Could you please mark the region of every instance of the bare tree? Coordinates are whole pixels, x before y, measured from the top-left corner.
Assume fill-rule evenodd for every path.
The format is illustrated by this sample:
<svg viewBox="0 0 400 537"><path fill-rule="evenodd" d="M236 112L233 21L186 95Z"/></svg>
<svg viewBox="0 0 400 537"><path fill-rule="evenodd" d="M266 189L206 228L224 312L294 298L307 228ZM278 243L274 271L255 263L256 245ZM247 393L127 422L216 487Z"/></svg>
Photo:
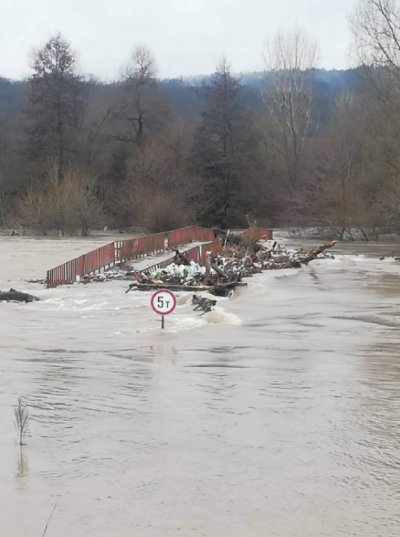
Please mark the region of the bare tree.
<svg viewBox="0 0 400 537"><path fill-rule="evenodd" d="M333 117L331 123L320 136L314 147L318 157L312 164L311 172L316 179L317 191L314 202L314 213L317 217L317 221L335 230L340 238L346 236L352 238L352 229L356 227L363 231L365 222L365 195L367 181L363 172L363 150L366 142L364 134L366 121L359 104L352 93L346 92L337 99L333 108Z"/></svg>
<svg viewBox="0 0 400 537"><path fill-rule="evenodd" d="M399 210L396 200L400 189L400 151L398 141L400 134L400 6L398 0L359 0L350 20L353 37L353 50L358 61L362 65L369 94L368 107L373 128L373 135L370 146L370 168L376 168L376 187L375 200L379 216L378 220L383 225L392 228L397 225Z"/></svg>
<svg viewBox="0 0 400 537"><path fill-rule="evenodd" d="M351 17L351 25L357 58L363 65L375 67L387 67L396 77L400 77L400 9L397 0L360 0Z"/></svg>
<svg viewBox="0 0 400 537"><path fill-rule="evenodd" d="M112 197L111 203L113 212L118 215L118 219L123 228L135 224L156 231L178 227L192 222L199 196L199 180L190 168L190 156L192 151L193 137L192 129L182 122L178 121L171 124L157 136L148 136L144 142L134 150L127 160L126 171L126 177Z"/></svg>
<svg viewBox="0 0 400 537"><path fill-rule="evenodd" d="M356 60L363 68L363 72L366 82L366 86L371 92L375 100L373 105L378 107L383 114L391 121L394 113L400 115L400 94L398 89L400 81L400 7L397 0L359 0L350 18L351 29L353 36L353 43L352 52Z"/></svg>
<svg viewBox="0 0 400 537"><path fill-rule="evenodd" d="M281 155L281 159L292 196L296 195L299 186L300 170L300 163L306 137L310 134L312 117L312 103L313 99L312 84L313 68L317 65L318 55L318 47L313 41L300 31L297 30L291 33L278 32L267 44L265 56L266 84L263 99L268 115L274 127L273 132L277 152Z"/></svg>
<svg viewBox="0 0 400 537"><path fill-rule="evenodd" d="M135 48L131 57L131 62L127 69L126 83L127 89L130 94L132 107L127 119L133 127L136 135L137 142L140 144L142 140L147 118L146 92L154 87L155 83L156 71L155 60L151 51L142 45Z"/></svg>
<svg viewBox="0 0 400 537"><path fill-rule="evenodd" d="M103 207L96 195L96 178L90 174L77 170L70 169L62 175L61 181L58 178L57 165L48 168L47 175L44 181L39 184L31 186L17 203L16 212L18 219L24 226L40 228L41 232L45 235L50 231L63 235L67 233L74 235L79 231L80 235L87 236L90 229L101 224L103 220Z"/></svg>
<svg viewBox="0 0 400 537"><path fill-rule="evenodd" d="M122 142L130 142L139 145L143 142L145 134L161 126L168 112L168 108L161 94L156 76L157 72L156 63L152 52L142 45L135 48L131 56L129 64L125 67L124 80L115 113L115 119L119 121L118 131L113 135L113 139Z"/></svg>
<svg viewBox="0 0 400 537"><path fill-rule="evenodd" d="M18 398L18 404L14 411L15 423L18 434L18 441L20 446L24 445L24 439L29 427L29 413L26 407L23 403L22 398Z"/></svg>

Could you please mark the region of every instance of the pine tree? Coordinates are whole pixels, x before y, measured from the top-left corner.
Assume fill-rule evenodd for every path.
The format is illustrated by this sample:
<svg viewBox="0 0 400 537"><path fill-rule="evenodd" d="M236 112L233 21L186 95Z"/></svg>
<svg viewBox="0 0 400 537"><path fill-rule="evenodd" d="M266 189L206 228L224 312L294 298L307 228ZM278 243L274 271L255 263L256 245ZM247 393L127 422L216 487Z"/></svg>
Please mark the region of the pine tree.
<svg viewBox="0 0 400 537"><path fill-rule="evenodd" d="M81 126L84 106L84 89L82 80L75 72L75 66L76 60L69 43L58 34L50 38L43 47L35 52L33 62L33 74L29 81L29 89L27 113L29 120L29 153L34 160L38 162L41 172L51 163L56 165L59 180L74 154L77 150L79 142L79 130Z"/></svg>
<svg viewBox="0 0 400 537"><path fill-rule="evenodd" d="M197 138L197 157L201 174L203 179L205 209L200 218L209 225L214 224L224 228L241 222L245 212L243 190L245 183L246 169L251 158L251 133L249 115L242 103L241 96L241 87L239 81L231 75L228 63L223 59L212 78L207 94L205 109L202 115L202 121Z"/></svg>

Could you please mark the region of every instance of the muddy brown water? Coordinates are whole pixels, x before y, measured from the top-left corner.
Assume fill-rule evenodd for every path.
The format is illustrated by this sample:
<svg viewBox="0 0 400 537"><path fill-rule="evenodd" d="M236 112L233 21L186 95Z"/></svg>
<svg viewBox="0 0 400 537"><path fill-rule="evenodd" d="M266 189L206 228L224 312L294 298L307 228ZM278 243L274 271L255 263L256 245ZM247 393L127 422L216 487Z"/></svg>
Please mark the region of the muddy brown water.
<svg viewBox="0 0 400 537"><path fill-rule="evenodd" d="M16 275L13 284L40 296L43 301L30 304L0 304L0 537L41 536L48 521L46 537L124 536L291 537L398 537L400 527L400 263L389 259L379 261L379 254L392 252L394 246L346 245L335 248L335 259L316 261L301 270L276 271L255 276L232 300L220 299L216 311L204 316L192 311L188 296L180 295L176 312L167 318L164 332L149 305L149 294L125 294L126 282L70 286L47 290L36 284L23 284ZM21 452L17 445L12 413L20 395L30 411L30 430Z"/></svg>

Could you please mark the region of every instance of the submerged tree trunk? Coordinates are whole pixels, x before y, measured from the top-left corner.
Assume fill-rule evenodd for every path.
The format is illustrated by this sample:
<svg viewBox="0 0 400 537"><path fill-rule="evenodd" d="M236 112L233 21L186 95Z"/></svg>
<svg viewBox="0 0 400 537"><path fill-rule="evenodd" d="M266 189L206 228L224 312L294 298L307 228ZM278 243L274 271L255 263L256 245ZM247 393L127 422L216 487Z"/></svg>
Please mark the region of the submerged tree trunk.
<svg viewBox="0 0 400 537"><path fill-rule="evenodd" d="M8 301L31 302L40 300L39 298L35 296L28 293L18 291L12 288L10 288L10 290L4 292L0 291L0 301L5 301L10 302Z"/></svg>

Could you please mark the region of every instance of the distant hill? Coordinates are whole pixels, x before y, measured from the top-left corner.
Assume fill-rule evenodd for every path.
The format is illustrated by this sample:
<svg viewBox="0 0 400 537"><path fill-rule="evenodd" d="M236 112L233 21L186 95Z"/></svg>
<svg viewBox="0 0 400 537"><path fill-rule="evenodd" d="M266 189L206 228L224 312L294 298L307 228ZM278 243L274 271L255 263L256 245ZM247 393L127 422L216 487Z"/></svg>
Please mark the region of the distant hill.
<svg viewBox="0 0 400 537"><path fill-rule="evenodd" d="M0 77L0 110L13 114L16 113L21 106L24 100L26 92L26 82L11 81L5 78Z"/></svg>
<svg viewBox="0 0 400 537"><path fill-rule="evenodd" d="M197 117L203 108L205 96L205 89L212 75L201 75L195 76L161 80L160 84L166 96L178 113L183 116L190 118ZM356 87L358 83L359 69L343 70L324 70L316 69L314 73L315 99L316 108L322 117L328 112L330 105L337 95L344 91ZM0 77L0 112L4 115L14 115L21 107L26 95L27 85L26 81L13 81ZM256 109L260 104L260 97L262 89L268 81L268 76L261 72L248 72L236 74L242 83L245 104L252 109ZM116 84L105 84L91 80L89 83L91 87L98 85L102 92L114 91Z"/></svg>
<svg viewBox="0 0 400 537"><path fill-rule="evenodd" d="M351 90L357 87L360 77L360 69L338 70L327 70L317 69L313 71L315 108L323 122L326 117L332 103L338 95L347 90ZM204 100L205 89L213 75L200 75L178 79L162 80L161 85L178 112L185 116L196 116L201 112ZM251 109L257 109L261 104L261 95L262 91L268 83L268 73L260 72L247 72L237 74L243 88L245 104Z"/></svg>

